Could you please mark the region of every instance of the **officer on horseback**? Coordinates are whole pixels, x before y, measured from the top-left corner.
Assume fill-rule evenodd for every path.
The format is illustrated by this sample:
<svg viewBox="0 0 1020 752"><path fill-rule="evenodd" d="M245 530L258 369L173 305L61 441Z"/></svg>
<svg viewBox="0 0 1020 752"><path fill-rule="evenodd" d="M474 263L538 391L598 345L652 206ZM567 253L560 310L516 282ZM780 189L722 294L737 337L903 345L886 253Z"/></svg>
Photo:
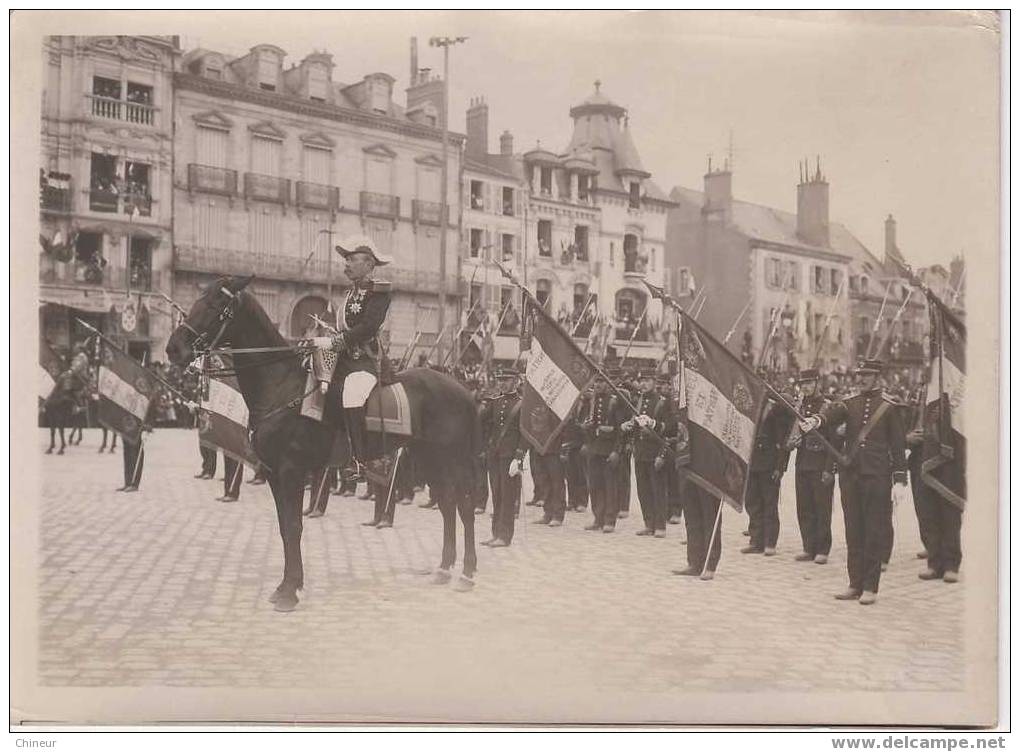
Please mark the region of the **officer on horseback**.
<svg viewBox="0 0 1020 752"><path fill-rule="evenodd" d="M344 273L353 283L338 311L336 320L338 333L330 339L330 346L337 354L337 361L331 384L330 395L335 395L338 387L341 391L340 401L351 446L352 458L351 464L344 472L344 477L354 481L364 479L364 464L366 457L365 403L378 381L381 353L378 333L385 320L390 302L390 282L373 279L374 268L391 263L390 258L378 251L374 242L367 236L360 235L348 238L334 249L345 259Z"/></svg>

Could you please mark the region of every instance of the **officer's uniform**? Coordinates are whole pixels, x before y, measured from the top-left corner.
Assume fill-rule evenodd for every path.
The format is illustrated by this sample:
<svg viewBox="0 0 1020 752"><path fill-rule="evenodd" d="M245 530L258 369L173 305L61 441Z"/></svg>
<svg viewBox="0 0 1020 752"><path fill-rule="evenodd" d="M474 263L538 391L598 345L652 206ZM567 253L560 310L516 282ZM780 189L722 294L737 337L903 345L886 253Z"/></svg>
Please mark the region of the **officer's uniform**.
<svg viewBox="0 0 1020 752"><path fill-rule="evenodd" d="M749 524L750 544L741 551L747 553L774 553L780 531L778 504L781 477L788 465L789 453L785 446L793 420L785 414L774 401L768 401L765 408L765 414L758 427L750 460L746 507L750 520Z"/></svg>
<svg viewBox="0 0 1020 752"><path fill-rule="evenodd" d="M584 457L581 451L584 441L584 435L577 418L588 413L589 397L585 394L578 402L573 413L569 416L562 431L560 451L564 469L568 497L567 507L572 510L579 511L587 508L589 495Z"/></svg>
<svg viewBox="0 0 1020 752"><path fill-rule="evenodd" d="M532 447L531 452L531 471L536 487L536 498L538 494L538 477L542 478L543 517L538 522L547 524L551 522L563 523L566 508L565 489L565 475L564 462L561 456L561 446L555 443L546 454L541 454L536 448Z"/></svg>
<svg viewBox="0 0 1020 752"><path fill-rule="evenodd" d="M803 560L815 560L822 564L830 553L832 541L831 530L832 505L836 475L838 471L836 459L824 445L815 431L799 436L796 441L795 482L797 516L802 540ZM804 398L801 411L807 416L817 415L827 404L823 395L812 394ZM834 432L828 428L819 430L831 445L836 443Z"/></svg>
<svg viewBox="0 0 1020 752"><path fill-rule="evenodd" d="M619 493L618 486L621 476L619 467L621 438L620 427L627 417L627 411L617 395L606 392L593 394L584 426L586 437L584 452L586 457L588 485L594 519L586 529L613 532L618 515Z"/></svg>
<svg viewBox="0 0 1020 752"><path fill-rule="evenodd" d="M682 570L674 570L675 574L698 576L704 571L710 576L717 568L721 555L722 521L719 515L719 506L722 502L687 478L686 469L690 462L690 442L686 411L681 409L668 438L674 454L674 472L678 479L683 507L683 515L687 536L686 556L688 566ZM712 539L717 517L720 526Z"/></svg>
<svg viewBox="0 0 1020 752"><path fill-rule="evenodd" d="M915 487L914 494L921 499L920 506L924 516L927 535L925 544L928 555L928 570L923 579L931 579L958 572L962 561L961 533L963 511L921 480ZM924 419L924 433L920 450L922 463L939 457L941 453L938 428L939 405L926 408ZM938 474L945 483L947 474L958 474L955 478L949 479L948 485L955 488L964 487L963 479L958 475L964 472L965 457L954 457L952 461L941 467Z"/></svg>
<svg viewBox="0 0 1020 752"><path fill-rule="evenodd" d="M631 499L633 467L632 461L633 457L632 444L628 441L621 441L619 447L620 461L617 466L618 476L615 486L617 497L616 506L619 518L623 518L629 516ZM636 391L626 384L620 383L618 387L633 405L636 399ZM624 406L624 421L629 417L629 413Z"/></svg>
<svg viewBox="0 0 1020 752"><path fill-rule="evenodd" d="M347 294L337 311L336 326L339 333L332 338L332 348L337 352L337 362L331 379L329 404L324 420L336 424L337 392L343 393L339 402L344 411L344 420L350 437L354 459L363 463L367 457L366 453L365 404L372 390L377 384L380 370L381 348L377 335L385 320L390 302L390 284L385 281L368 278L357 281ZM371 254L377 265L389 264L389 259L376 251L373 241L363 235L347 239L335 249L345 257L359 253Z"/></svg>
<svg viewBox="0 0 1020 752"><path fill-rule="evenodd" d="M633 418L625 423L626 431L632 438L634 465L638 496L645 528L639 534L664 536L667 518L668 480L670 473L665 469L667 456L666 444L652 436L653 432L661 437L663 433L676 418L670 399L654 389L639 394L636 406L638 414L654 421L650 426L642 429Z"/></svg>
<svg viewBox="0 0 1020 752"><path fill-rule="evenodd" d="M487 447L487 466L493 506L492 531L493 539L509 544L514 536L515 516L520 503L521 487L521 474L510 476L509 471L512 460L522 461L526 453L527 443L520 433L520 396L515 392L510 392L487 402L481 414L483 428L488 436Z"/></svg>
<svg viewBox="0 0 1020 752"><path fill-rule="evenodd" d="M906 483L905 435L901 411L880 389L874 388L840 402L834 403L822 410L820 417L823 429L845 426L846 451L840 468L842 500L846 532L849 586L848 593L877 593L882 561L886 554L892 529L892 482Z"/></svg>

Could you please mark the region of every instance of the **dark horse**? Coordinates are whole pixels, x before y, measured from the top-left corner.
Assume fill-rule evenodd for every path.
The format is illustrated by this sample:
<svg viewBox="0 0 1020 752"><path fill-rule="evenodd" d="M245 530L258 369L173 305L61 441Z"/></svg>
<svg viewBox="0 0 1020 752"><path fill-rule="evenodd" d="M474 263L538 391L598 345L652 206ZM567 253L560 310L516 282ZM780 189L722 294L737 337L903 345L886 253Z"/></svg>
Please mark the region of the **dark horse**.
<svg viewBox="0 0 1020 752"><path fill-rule="evenodd" d="M299 413L300 398L306 393L307 374L298 351L288 351L287 344L254 297L244 290L251 277L222 277L207 289L192 307L183 323L171 335L166 350L171 363L186 365L205 350L217 348L243 349L270 348L269 352L232 354L240 390L249 410L253 449L268 472L268 479L274 498L284 550L284 575L270 599L279 611L293 610L299 601L295 592L304 586L301 550L302 513L305 479L310 471L319 471L328 464L336 429ZM477 412L470 394L453 379L430 369L414 368L397 374L394 379L405 386L417 433L406 442L412 452L429 471L429 481L439 500L444 524L444 544L440 565L433 575L433 583L449 583L456 558L456 515L458 510L464 527L465 552L462 575L455 587L470 590L477 565L474 537L474 508L470 493L474 480L473 460L481 443Z"/></svg>
<svg viewBox="0 0 1020 752"><path fill-rule="evenodd" d="M68 427L72 427L71 442L73 444L75 425L79 417L78 413L80 409L80 389L77 378L70 370L63 372L57 379L54 387L49 395L43 403L41 407L45 423L50 432L50 445L45 453L50 454L54 451L57 432L60 438L60 448L57 453L64 454L66 445L64 429Z"/></svg>

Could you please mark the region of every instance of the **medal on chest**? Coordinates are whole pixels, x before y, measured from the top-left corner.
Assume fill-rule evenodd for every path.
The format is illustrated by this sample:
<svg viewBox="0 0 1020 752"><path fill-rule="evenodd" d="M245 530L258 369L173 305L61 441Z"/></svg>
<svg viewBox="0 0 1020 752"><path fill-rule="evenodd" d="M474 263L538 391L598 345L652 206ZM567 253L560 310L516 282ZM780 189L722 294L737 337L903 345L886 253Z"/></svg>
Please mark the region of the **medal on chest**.
<svg viewBox="0 0 1020 752"><path fill-rule="evenodd" d="M346 308L349 315L356 315L362 311L364 306L364 300L368 290L355 288L348 297Z"/></svg>

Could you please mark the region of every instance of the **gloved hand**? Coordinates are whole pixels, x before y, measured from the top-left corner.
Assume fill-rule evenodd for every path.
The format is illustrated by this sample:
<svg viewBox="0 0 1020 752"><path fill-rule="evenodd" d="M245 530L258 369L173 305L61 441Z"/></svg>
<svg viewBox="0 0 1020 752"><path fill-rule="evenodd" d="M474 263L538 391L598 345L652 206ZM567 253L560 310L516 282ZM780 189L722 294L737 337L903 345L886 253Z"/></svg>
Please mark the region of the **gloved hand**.
<svg viewBox="0 0 1020 752"><path fill-rule="evenodd" d="M614 467L618 465L620 461L620 454L616 451L614 451L608 456L607 461L609 465Z"/></svg>
<svg viewBox="0 0 1020 752"><path fill-rule="evenodd" d="M601 425L596 430L597 435L602 436L611 434L613 431L613 426Z"/></svg>
<svg viewBox="0 0 1020 752"><path fill-rule="evenodd" d="M665 458L661 455L656 457L653 463L655 470L661 470L665 465Z"/></svg>
<svg viewBox="0 0 1020 752"><path fill-rule="evenodd" d="M515 457L511 462L509 466L508 475L510 477L515 477L521 473L521 461Z"/></svg>
<svg viewBox="0 0 1020 752"><path fill-rule="evenodd" d="M807 433L818 428L821 424L821 419L817 416L812 416L798 422L798 426L802 432Z"/></svg>
<svg viewBox="0 0 1020 752"><path fill-rule="evenodd" d="M828 486L832 485L835 479L833 474L828 471L823 471L821 475L821 481L823 485Z"/></svg>
<svg viewBox="0 0 1020 752"><path fill-rule="evenodd" d="M779 483L783 475L783 470L776 469L771 473L770 478L773 483Z"/></svg>
<svg viewBox="0 0 1020 752"><path fill-rule="evenodd" d="M644 428L654 428L656 422L651 416L643 415L638 415L635 419L640 426Z"/></svg>
<svg viewBox="0 0 1020 752"><path fill-rule="evenodd" d="M569 460L569 454L567 453L562 453L559 455L561 463L567 463Z"/></svg>
<svg viewBox="0 0 1020 752"><path fill-rule="evenodd" d="M630 419L621 424L621 428L624 432L628 432L632 431L635 425L634 419Z"/></svg>

